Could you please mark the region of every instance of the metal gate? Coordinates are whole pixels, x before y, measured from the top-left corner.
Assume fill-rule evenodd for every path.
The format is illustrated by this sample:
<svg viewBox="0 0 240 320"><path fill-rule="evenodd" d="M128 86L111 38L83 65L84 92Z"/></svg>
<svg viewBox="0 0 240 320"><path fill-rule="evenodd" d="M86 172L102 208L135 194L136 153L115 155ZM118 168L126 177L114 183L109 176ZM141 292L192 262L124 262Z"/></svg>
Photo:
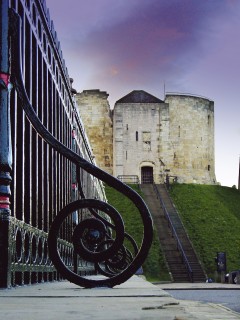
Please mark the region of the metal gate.
<svg viewBox="0 0 240 320"><path fill-rule="evenodd" d="M71 84L54 27L44 0L0 0L1 13L0 98L1 105L0 110L0 287L5 287L59 279L60 274L71 281L84 286L114 285L123 281L130 277L142 263L146 256L151 243L152 234L150 214L143 201L126 186L111 176L96 167L93 161L93 156L78 111ZM105 195L102 181L128 196L138 207L144 224L144 236L140 249L136 246L133 238L125 233L123 223L117 211L105 203ZM84 274L97 272L106 273L110 279L100 283L83 279ZM131 253L123 243L125 238L132 244L133 249ZM118 256L118 264L114 262Z"/></svg>
<svg viewBox="0 0 240 320"><path fill-rule="evenodd" d="M144 184L153 184L153 168L148 166L146 166L141 168L141 183Z"/></svg>

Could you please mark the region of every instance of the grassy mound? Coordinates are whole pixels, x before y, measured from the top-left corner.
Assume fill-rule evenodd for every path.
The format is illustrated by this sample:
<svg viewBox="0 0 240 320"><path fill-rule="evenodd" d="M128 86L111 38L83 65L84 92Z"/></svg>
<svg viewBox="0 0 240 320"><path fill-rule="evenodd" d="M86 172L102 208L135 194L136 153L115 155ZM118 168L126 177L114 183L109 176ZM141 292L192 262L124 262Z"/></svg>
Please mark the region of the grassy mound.
<svg viewBox="0 0 240 320"><path fill-rule="evenodd" d="M216 264L214 259L217 252L226 252L227 266L228 271L240 269L240 192L236 189L227 187L204 185L180 184L176 184L171 187L170 193L180 215L191 240L203 264L208 275L212 277L216 269Z"/></svg>

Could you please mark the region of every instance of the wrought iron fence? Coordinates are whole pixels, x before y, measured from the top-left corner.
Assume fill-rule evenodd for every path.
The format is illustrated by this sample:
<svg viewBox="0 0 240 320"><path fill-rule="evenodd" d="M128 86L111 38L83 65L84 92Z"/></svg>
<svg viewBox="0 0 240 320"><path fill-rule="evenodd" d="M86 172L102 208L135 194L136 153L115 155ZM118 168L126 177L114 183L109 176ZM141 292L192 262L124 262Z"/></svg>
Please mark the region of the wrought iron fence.
<svg viewBox="0 0 240 320"><path fill-rule="evenodd" d="M54 27L49 15L45 0L1 0L1 73L0 77L1 85L0 96L1 100L0 119L0 277L0 287L5 287L59 279L60 275L80 285L91 287L103 285L112 286L128 279L142 264L151 245L152 233L152 222L149 212L141 198L127 186L95 166L90 146L84 131L74 98L71 84ZM131 199L140 211L144 227L142 243L138 246L131 236L126 233L123 222L118 212L106 203L102 181L110 185ZM100 281L85 279L83 275L96 272L104 274L108 278ZM127 241L131 244L125 245L123 241Z"/></svg>

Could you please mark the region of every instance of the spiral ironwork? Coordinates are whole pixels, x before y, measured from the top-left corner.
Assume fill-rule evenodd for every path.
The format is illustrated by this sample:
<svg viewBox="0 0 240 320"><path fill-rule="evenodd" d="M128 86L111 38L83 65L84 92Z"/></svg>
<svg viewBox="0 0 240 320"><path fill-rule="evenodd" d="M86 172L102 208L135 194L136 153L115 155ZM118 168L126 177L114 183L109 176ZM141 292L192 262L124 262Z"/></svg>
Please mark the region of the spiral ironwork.
<svg viewBox="0 0 240 320"><path fill-rule="evenodd" d="M21 18L12 10L10 10L11 28L11 80L20 100L26 115L33 127L46 143L76 165L78 174L78 181L80 188L80 195L82 199L70 203L61 210L52 223L48 236L48 243L49 257L59 272L68 280L78 285L85 287L112 287L125 281L135 274L142 265L146 258L151 245L153 232L152 219L148 209L142 198L133 190L128 186L83 158L57 140L47 129L40 120L31 104L24 85L21 66L21 51L20 30ZM141 243L137 244L135 240L125 231L124 223L120 214L117 210L107 203L96 199L86 199L83 191L81 187L80 168L112 187L132 201L139 211L143 226L143 233ZM93 264L97 272L104 276L101 278L89 278L78 274L78 268L73 266L77 256ZM66 261L61 254L61 238L62 228L67 226L70 220L72 224L68 226L70 235L68 240L70 244L69 247L73 252L71 261ZM75 213L79 210L85 210L87 213L85 219L78 222L74 217Z"/></svg>

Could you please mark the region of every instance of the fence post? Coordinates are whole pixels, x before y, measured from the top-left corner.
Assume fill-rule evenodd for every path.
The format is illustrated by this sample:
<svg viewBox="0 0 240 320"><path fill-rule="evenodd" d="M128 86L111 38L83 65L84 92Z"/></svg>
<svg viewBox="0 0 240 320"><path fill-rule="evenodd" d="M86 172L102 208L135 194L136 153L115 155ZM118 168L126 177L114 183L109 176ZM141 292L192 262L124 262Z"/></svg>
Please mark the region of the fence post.
<svg viewBox="0 0 240 320"><path fill-rule="evenodd" d="M11 136L10 119L10 96L9 69L9 54L8 31L9 24L8 15L8 0L0 0L0 78L0 287L3 288L9 287L11 284L10 257L9 250L10 203L9 199L10 199L11 168L12 164Z"/></svg>

